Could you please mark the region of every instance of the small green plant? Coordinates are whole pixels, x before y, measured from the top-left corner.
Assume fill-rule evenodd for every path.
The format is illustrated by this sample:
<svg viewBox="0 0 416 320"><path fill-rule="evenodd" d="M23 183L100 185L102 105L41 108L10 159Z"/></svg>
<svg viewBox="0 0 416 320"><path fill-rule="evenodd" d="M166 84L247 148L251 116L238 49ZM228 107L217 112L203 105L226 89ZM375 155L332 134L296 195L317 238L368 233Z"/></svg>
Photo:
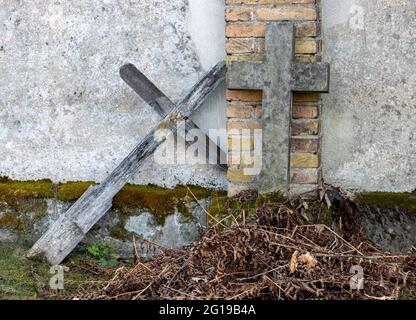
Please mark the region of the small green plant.
<svg viewBox="0 0 416 320"><path fill-rule="evenodd" d="M90 245L87 248L88 253L94 257L95 258L99 260L99 264L104 267L109 266L114 266L118 264L116 257L117 257L114 251L115 244L113 243L106 243L105 241L101 241Z"/></svg>

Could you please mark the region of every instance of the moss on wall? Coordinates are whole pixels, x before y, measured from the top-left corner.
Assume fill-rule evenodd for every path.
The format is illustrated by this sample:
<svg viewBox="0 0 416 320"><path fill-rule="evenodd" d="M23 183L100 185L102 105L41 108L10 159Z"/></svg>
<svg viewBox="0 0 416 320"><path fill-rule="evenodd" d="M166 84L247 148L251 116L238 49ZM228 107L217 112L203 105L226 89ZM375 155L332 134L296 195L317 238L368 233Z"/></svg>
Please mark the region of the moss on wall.
<svg viewBox="0 0 416 320"><path fill-rule="evenodd" d="M158 223L163 224L167 216L174 213L176 207L185 217L190 214L186 208L186 204L192 201L211 197L219 192L196 186L177 186L172 189L167 189L152 185L143 186L131 185L126 185L116 196L113 201L113 207L122 209L126 206L132 206L140 208L147 209L156 215Z"/></svg>
<svg viewBox="0 0 416 320"><path fill-rule="evenodd" d="M47 206L46 199L53 198L54 194L53 184L50 180L28 181L14 181L5 177L0 177L0 214L0 228L5 228L16 231L22 231L36 220L46 215Z"/></svg>
<svg viewBox="0 0 416 320"><path fill-rule="evenodd" d="M3 207L12 208L17 214L8 213L0 219L0 227L5 226L15 229L19 229L24 223L26 219L19 214L23 212L35 212L35 216L43 217L46 212L46 203L38 203L36 207L31 201L34 199L39 199L56 198L61 201L66 202L72 202L77 200L91 186L97 184L93 181L79 182L68 182L55 185L49 180L29 181L14 181L6 177L0 177L0 200L4 201ZM163 224L167 216L175 213L176 208L186 217L192 218L191 213L189 213L186 204L192 201L212 197L221 197L226 196L226 191L216 191L197 186L183 186L179 185L172 189L159 187L154 185L132 185L128 184L117 194L113 200L113 207L120 210L122 214L129 215L129 207L145 209L156 215L157 221L161 224ZM2 205L0 202L0 210Z"/></svg>
<svg viewBox="0 0 416 320"><path fill-rule="evenodd" d="M4 205L0 205L0 211L3 211L3 213L0 212L0 228L4 228L15 231L20 232L26 231L30 229L33 225L34 221L38 221L47 215L47 202L43 199L20 199L12 204Z"/></svg>
<svg viewBox="0 0 416 320"><path fill-rule="evenodd" d="M11 202L18 199L39 198L51 198L54 196L53 185L52 181L48 180L28 181L14 181L4 177L0 177L0 199L7 202Z"/></svg>
<svg viewBox="0 0 416 320"><path fill-rule="evenodd" d="M407 210L413 213L416 213L416 194L412 193L403 193L381 192L375 192L371 193L363 193L357 194L355 198L355 202L359 205L368 205L375 206L381 208L390 208L399 207Z"/></svg>
<svg viewBox="0 0 416 320"><path fill-rule="evenodd" d="M85 182L68 182L59 184L57 188L57 195L59 200L66 202L74 201L81 197L82 195L90 186L95 185L95 182L89 181Z"/></svg>
<svg viewBox="0 0 416 320"><path fill-rule="evenodd" d="M38 290L44 288L39 288L35 278L32 275L31 267L34 263L23 258L19 258L18 256L23 256L23 251L0 244L0 273L2 280L0 286L0 298L5 299L38 299ZM48 269L46 265L42 265L36 272L36 276L42 277L43 287L46 287L48 276Z"/></svg>

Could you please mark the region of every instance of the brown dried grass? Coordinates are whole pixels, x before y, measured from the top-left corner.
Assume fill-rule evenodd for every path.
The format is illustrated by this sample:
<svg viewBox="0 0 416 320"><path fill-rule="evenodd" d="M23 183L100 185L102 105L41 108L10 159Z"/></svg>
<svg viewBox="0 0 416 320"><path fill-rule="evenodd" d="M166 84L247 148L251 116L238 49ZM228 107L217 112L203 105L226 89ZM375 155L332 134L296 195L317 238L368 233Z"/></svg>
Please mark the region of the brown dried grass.
<svg viewBox="0 0 416 320"><path fill-rule="evenodd" d="M337 220L337 232L323 224L309 224L304 217L304 210L309 207L303 199L286 205L279 203L267 203L258 208L256 214L249 218L243 217L230 227L211 226L201 239L190 247L180 250L165 250L146 262L139 262L131 269L119 268L108 283L96 292L81 295L81 299L102 299L106 300L123 299L231 299L369 299L386 300L414 298L416 290L416 256L411 254L399 256L383 252L375 245L367 240L354 216L354 206L339 189L329 188L321 191L321 201L330 206ZM363 268L364 276L364 290L353 290L350 286L352 275L350 271L352 266L359 266ZM246 194L242 194L241 199L251 198Z"/></svg>

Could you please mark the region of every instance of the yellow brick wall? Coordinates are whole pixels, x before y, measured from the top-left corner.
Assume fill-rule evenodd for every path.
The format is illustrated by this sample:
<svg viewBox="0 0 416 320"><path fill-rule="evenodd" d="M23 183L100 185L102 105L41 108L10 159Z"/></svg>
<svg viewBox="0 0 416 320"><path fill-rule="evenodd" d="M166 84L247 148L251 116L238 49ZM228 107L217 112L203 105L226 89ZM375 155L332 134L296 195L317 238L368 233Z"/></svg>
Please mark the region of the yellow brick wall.
<svg viewBox="0 0 416 320"><path fill-rule="evenodd" d="M264 59L264 40L267 24L272 21L293 21L295 25L295 61L299 63L321 61L320 19L319 0L226 0L226 41L227 61L260 61ZM292 113L291 166L290 170L291 188L292 193L298 193L315 188L320 178L320 139L319 124L320 102L319 94L311 93L296 93L293 98ZM262 101L262 91L253 91L227 90L227 113L228 121L227 128L229 135L229 169L228 173L229 187L229 195L233 195L243 190L257 188L258 178L244 175L243 169L250 166L250 150L253 146L252 136L244 136L239 142L232 135L236 130L261 128ZM232 159L237 157L237 150L241 150L239 155L241 160L239 164L235 164ZM235 147L236 142L240 145Z"/></svg>

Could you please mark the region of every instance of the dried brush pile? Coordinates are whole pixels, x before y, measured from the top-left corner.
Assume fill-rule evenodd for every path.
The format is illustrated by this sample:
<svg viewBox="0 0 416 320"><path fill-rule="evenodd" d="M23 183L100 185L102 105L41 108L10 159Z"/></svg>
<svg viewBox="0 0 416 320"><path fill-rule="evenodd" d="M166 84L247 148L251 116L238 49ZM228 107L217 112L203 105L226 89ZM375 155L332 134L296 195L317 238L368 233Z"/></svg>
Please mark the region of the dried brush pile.
<svg viewBox="0 0 416 320"><path fill-rule="evenodd" d="M321 200L331 205L338 220L338 232L323 224L311 224L304 216L305 202L299 202L288 206L278 203L267 203L262 205L252 217L225 228L219 223L208 230L201 239L190 247L182 250L165 250L149 261L137 263L133 269L121 268L116 271L114 277L101 289L92 294L85 294L80 298L87 299L299 299L378 299L382 300L414 298L416 293L416 259L414 255L396 256L381 251L373 244L366 240L353 216L353 206L339 190L331 189L321 193Z"/></svg>

